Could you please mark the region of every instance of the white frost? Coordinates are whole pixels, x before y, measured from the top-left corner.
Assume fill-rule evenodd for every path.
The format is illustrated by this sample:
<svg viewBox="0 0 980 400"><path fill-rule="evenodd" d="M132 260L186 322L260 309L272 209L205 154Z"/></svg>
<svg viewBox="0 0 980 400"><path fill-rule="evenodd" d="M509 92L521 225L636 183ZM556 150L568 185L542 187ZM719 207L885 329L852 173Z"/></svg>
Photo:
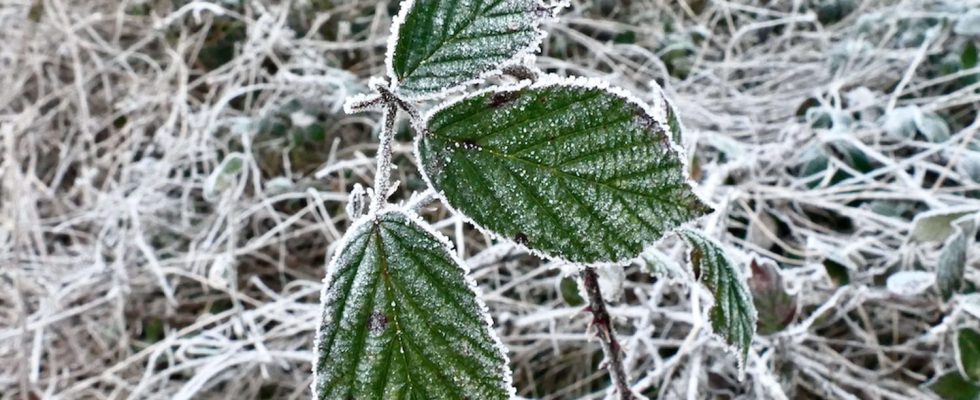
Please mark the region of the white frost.
<svg viewBox="0 0 980 400"><path fill-rule="evenodd" d="M905 297L910 297L919 295L935 284L936 278L936 274L924 271L900 271L888 277L886 282L886 286L889 291L894 294Z"/></svg>
<svg viewBox="0 0 980 400"><path fill-rule="evenodd" d="M972 9L960 17L953 29L956 34L967 36L980 36L980 9Z"/></svg>

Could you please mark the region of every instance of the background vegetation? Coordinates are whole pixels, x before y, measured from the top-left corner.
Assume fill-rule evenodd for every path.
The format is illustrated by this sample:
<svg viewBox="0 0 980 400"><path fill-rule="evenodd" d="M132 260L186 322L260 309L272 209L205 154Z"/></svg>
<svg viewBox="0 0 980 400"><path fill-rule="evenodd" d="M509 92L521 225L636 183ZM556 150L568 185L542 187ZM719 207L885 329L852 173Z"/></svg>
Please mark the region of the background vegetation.
<svg viewBox="0 0 980 400"><path fill-rule="evenodd" d="M398 3L383 1L8 0L0 5L0 398L175 398L289 399L309 397L311 349L326 258L349 222L343 208L355 183L369 184L373 176L377 115L343 115L344 97L366 91L366 77L382 74L385 39ZM979 391L980 342L973 291L980 279L976 237L966 238L965 285L949 300L935 285L907 292L888 287L888 278L901 271L936 272L944 242L909 239L915 215L932 210L980 210L980 2L973 0L740 0L575 0L550 31L536 65L550 73L602 77L645 97L653 80L663 85L688 129L684 136L700 191L721 209L702 224L750 268L761 323L744 381L738 382L735 365L692 315L708 301L685 286L651 276L648 270L683 261L681 242L665 239L622 273L606 270L616 323L635 390L651 398L802 398L866 399L971 398ZM563 278L563 264L540 261L505 244L497 244L436 205L424 215L455 242L472 269L509 353L519 396L548 399L600 399L609 385L598 344L590 341L573 280ZM411 135L404 120L395 150L397 201L424 187L409 156Z"/></svg>

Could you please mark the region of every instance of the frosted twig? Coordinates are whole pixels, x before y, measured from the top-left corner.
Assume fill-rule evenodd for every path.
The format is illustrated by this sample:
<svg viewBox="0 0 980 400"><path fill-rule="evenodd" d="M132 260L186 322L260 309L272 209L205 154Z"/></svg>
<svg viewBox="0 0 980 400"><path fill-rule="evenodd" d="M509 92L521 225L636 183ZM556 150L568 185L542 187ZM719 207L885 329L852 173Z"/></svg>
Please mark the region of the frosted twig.
<svg viewBox="0 0 980 400"><path fill-rule="evenodd" d="M390 102L386 104L382 117L382 127L380 135L380 141L376 157L377 161L374 183L374 197L370 206L370 212L375 213L380 210L386 201L390 183L392 143L394 139L395 129L395 121L397 114L397 109L394 103Z"/></svg>
<svg viewBox="0 0 980 400"><path fill-rule="evenodd" d="M598 281L598 275L593 267L585 267L582 273L582 283L588 298L588 310L593 315L592 323L606 358L606 367L614 386L619 394L621 400L632 400L636 398L630 388L628 376L625 371L622 355L623 350L616 337L610 316L607 310L606 305L601 293Z"/></svg>

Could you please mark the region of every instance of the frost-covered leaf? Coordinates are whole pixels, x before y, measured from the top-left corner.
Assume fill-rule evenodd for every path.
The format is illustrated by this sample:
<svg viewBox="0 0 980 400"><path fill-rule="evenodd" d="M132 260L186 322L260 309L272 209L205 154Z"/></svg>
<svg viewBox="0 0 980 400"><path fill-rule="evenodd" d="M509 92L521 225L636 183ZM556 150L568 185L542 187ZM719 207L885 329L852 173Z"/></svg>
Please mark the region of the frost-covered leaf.
<svg viewBox="0 0 980 400"><path fill-rule="evenodd" d="M552 15L540 0L407 0L402 3L400 14L395 20L388 54L389 74L397 83L398 90L403 94L412 97L420 97L441 92L474 80L485 74L496 71L522 54L535 51L544 34L539 28L543 18Z"/></svg>
<svg viewBox="0 0 980 400"><path fill-rule="evenodd" d="M960 17L953 29L956 34L967 36L980 36L980 10L976 9L972 9Z"/></svg>
<svg viewBox="0 0 980 400"><path fill-rule="evenodd" d="M682 144L683 125L673 107L669 102L666 102L666 113L668 130L669 130L671 138L676 144Z"/></svg>
<svg viewBox="0 0 980 400"><path fill-rule="evenodd" d="M900 271L888 277L886 282L886 286L889 291L900 296L915 296L924 292L936 282L936 275L930 272L922 271Z"/></svg>
<svg viewBox="0 0 980 400"><path fill-rule="evenodd" d="M756 326L757 313L745 278L734 263L729 259L721 245L697 231L689 229L681 229L677 232L691 246L691 259L692 265L702 284L706 286L714 297L714 303L709 311L711 323L714 332L724 338L727 343L738 348L739 364L744 365Z"/></svg>
<svg viewBox="0 0 980 400"><path fill-rule="evenodd" d="M790 295L786 292L783 280L778 265L770 260L761 260L757 258L753 258L750 264L752 275L748 282L754 305L758 313L757 328L760 334L768 335L782 330L792 321L796 314L797 306L796 297Z"/></svg>
<svg viewBox="0 0 980 400"><path fill-rule="evenodd" d="M913 221L913 227L910 234L911 239L924 242L936 242L944 240L954 233L953 221L970 214L980 212L980 209L973 207L954 207L950 208L929 211L920 213L916 215Z"/></svg>
<svg viewBox="0 0 980 400"><path fill-rule="evenodd" d="M964 272L967 256L968 245L972 240L975 230L974 216L968 215L952 222L951 226L953 233L945 243L940 253L936 274L939 288L944 299L948 299L962 288Z"/></svg>
<svg viewBox="0 0 980 400"><path fill-rule="evenodd" d="M975 182L980 183L980 145L977 145L977 149L965 150L961 153L961 159L957 165L961 173L968 177ZM971 144L975 144L978 142L974 142Z"/></svg>
<svg viewBox="0 0 980 400"><path fill-rule="evenodd" d="M559 292L565 302L571 306L579 306L585 304L585 301L581 294L577 280L572 277L566 276L560 278L558 286Z"/></svg>
<svg viewBox="0 0 980 400"><path fill-rule="evenodd" d="M231 187L236 180L243 166L245 157L243 153L235 152L227 155L209 176L205 182L203 193L205 199L212 202L217 200L224 191Z"/></svg>
<svg viewBox="0 0 980 400"><path fill-rule="evenodd" d="M654 276L672 281L685 281L689 280L689 272L682 267L677 262L658 250L651 248L644 252L641 257L644 262L643 267L646 272Z"/></svg>
<svg viewBox="0 0 980 400"><path fill-rule="evenodd" d="M958 371L952 371L939 378L936 382L932 383L929 387L944 400L977 400L980 396L980 386L963 378Z"/></svg>
<svg viewBox="0 0 980 400"><path fill-rule="evenodd" d="M295 183L291 178L283 176L279 176L270 179L264 182L264 190L267 195L276 195L286 193L294 189Z"/></svg>
<svg viewBox="0 0 980 400"><path fill-rule="evenodd" d="M914 121L917 130L931 142L944 142L950 138L950 129L945 120L933 113L920 112L916 114Z"/></svg>
<svg viewBox="0 0 980 400"><path fill-rule="evenodd" d="M381 399L404 398L446 399L508 399L512 394L507 361L500 345L489 325L490 320L484 305L478 299L461 263L449 249L447 242L409 216L400 212L387 212L362 218L348 232L328 270L328 282L322 296L324 306L323 319L317 333L313 391L315 399Z"/></svg>
<svg viewBox="0 0 980 400"><path fill-rule="evenodd" d="M971 329L959 329L957 337L957 360L965 376L976 382L980 380L980 333Z"/></svg>
<svg viewBox="0 0 980 400"><path fill-rule="evenodd" d="M952 238L942 250L937 271L937 280L943 299L948 299L962 288L965 262L965 241L961 234Z"/></svg>
<svg viewBox="0 0 980 400"><path fill-rule="evenodd" d="M962 310L967 313L971 315L975 318L980 319L980 293L974 293L966 295L959 298L958 302Z"/></svg>
<svg viewBox="0 0 980 400"><path fill-rule="evenodd" d="M588 80L551 81L493 89L460 99L438 109L428 117L428 130L416 144L426 177L451 205L484 229L548 256L578 263L601 263L622 261L633 258L668 231L710 211L691 190L683 170L683 162L671 144L663 125L643 106L618 91Z"/></svg>
<svg viewBox="0 0 980 400"><path fill-rule="evenodd" d="M928 140L932 142L942 142L948 140L950 136L950 129L946 121L934 113L930 112L924 111L917 106L913 105L893 109L883 116L880 122L885 133L894 138L899 139L911 139L917 131Z"/></svg>
<svg viewBox="0 0 980 400"><path fill-rule="evenodd" d="M916 117L919 113L918 107L914 106L908 106L906 107L899 107L892 110L885 114L882 118L881 125L886 134L897 139L910 139L916 134Z"/></svg>

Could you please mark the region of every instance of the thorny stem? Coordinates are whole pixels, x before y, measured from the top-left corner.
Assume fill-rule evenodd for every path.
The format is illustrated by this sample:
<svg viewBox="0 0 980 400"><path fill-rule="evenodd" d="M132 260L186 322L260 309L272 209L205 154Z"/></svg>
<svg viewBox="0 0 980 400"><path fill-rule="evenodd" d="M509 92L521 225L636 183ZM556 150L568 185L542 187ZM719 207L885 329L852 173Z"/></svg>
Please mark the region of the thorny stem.
<svg viewBox="0 0 980 400"><path fill-rule="evenodd" d="M399 108L407 112L411 119L413 126L420 134L424 134L424 125L421 120L421 116L415 107L394 93L390 87L384 82L379 82L371 86L377 91L379 97L367 99L351 106L352 110L371 107L381 104L383 108L382 123L382 128L377 156L377 164L374 187L374 197L369 209L372 214L378 211L386 201L390 182L392 142L395 134L395 122Z"/></svg>
<svg viewBox="0 0 980 400"><path fill-rule="evenodd" d="M610 317L603 299L598 282L598 277L594 268L586 267L582 274L582 282L588 297L589 303L588 309L593 315L592 327L594 326L606 359L606 367L613 383L622 400L636 400L628 384L628 377L623 366L622 349L615 335Z"/></svg>

